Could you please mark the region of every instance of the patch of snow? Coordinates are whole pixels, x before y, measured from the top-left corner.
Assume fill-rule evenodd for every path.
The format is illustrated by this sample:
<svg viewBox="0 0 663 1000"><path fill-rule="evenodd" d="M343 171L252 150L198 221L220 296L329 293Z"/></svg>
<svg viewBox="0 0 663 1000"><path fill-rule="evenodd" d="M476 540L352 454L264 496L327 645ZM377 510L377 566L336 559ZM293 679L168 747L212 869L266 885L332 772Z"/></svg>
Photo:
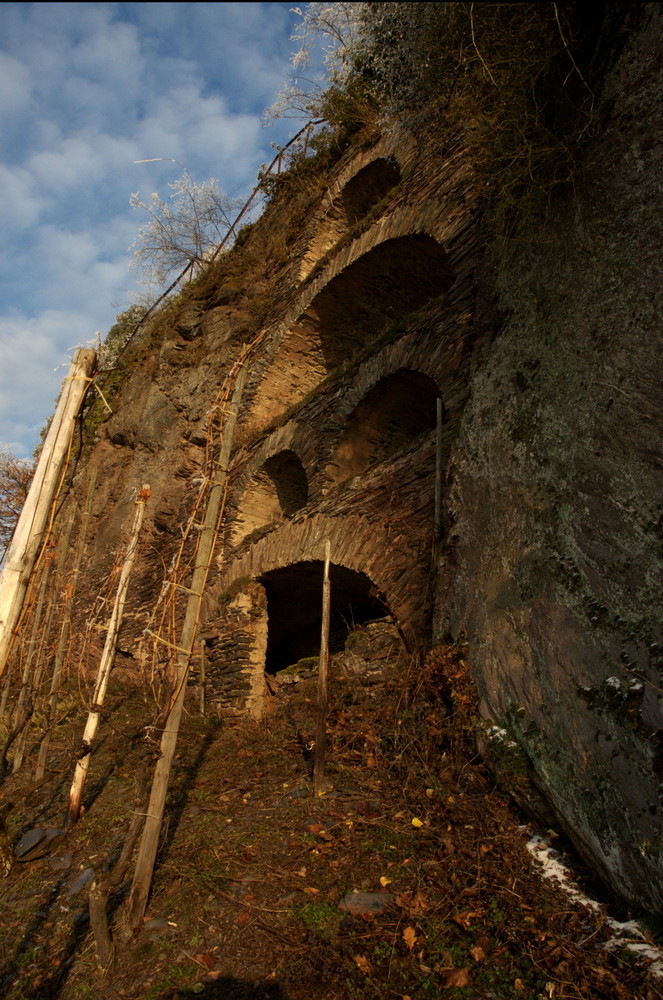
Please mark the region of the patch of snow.
<svg viewBox="0 0 663 1000"><path fill-rule="evenodd" d="M487 729L487 738L490 740L497 740L504 743L509 748L515 748L518 744L509 738L508 740L508 733L506 729L493 725Z"/></svg>
<svg viewBox="0 0 663 1000"><path fill-rule="evenodd" d="M605 681L606 686L610 687L617 690L620 690L622 686L621 682L618 678L614 676L609 676Z"/></svg>
<svg viewBox="0 0 663 1000"><path fill-rule="evenodd" d="M604 916L605 923L614 936L603 945L608 950L623 947L634 953L649 964L649 974L656 978L663 979L663 949L648 942L642 929L636 921L620 922L608 916L603 905L585 895L575 883L571 872L561 861L558 854L547 840L539 834L534 834L527 843L527 848L533 858L541 868L543 877L555 880L572 901Z"/></svg>

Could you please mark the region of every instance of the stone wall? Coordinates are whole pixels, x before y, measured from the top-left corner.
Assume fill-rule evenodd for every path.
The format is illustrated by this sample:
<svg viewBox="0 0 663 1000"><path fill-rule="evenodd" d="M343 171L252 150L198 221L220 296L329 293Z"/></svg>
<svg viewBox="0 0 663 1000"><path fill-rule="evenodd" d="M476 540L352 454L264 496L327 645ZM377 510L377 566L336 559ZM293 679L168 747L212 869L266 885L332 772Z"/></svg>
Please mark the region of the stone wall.
<svg viewBox="0 0 663 1000"><path fill-rule="evenodd" d="M602 128L590 145L573 194L557 198L546 211L526 219L508 247L478 277L479 300L497 295L501 319L492 341L478 354L450 463L451 545L442 569L436 616L437 632L467 630L485 718L505 730L518 746L535 787L543 793L555 819L614 890L635 906L659 911L663 904L663 636L661 523L663 488L661 445L662 270L661 253L663 94L660 58L663 24L658 8L648 4L639 35L621 57L596 113Z"/></svg>

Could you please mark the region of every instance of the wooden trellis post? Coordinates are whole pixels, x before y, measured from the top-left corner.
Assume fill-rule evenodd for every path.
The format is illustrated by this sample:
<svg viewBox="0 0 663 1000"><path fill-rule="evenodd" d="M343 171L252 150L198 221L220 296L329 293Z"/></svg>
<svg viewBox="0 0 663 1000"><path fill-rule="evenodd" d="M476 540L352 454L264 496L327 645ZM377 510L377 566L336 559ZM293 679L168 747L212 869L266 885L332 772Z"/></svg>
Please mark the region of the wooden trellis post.
<svg viewBox="0 0 663 1000"><path fill-rule="evenodd" d="M85 753L77 761L69 797L68 824L74 825L79 819L82 798L91 755L91 747L97 732L116 650L118 637L130 578L137 553L139 536L144 516L146 504L150 497L150 487L144 483L138 495L130 536L125 554L112 613L100 662L92 700L92 704L85 727L82 742Z"/></svg>
<svg viewBox="0 0 663 1000"><path fill-rule="evenodd" d="M96 352L89 349L78 349L75 354L63 386L58 404L50 426L27 498L17 524L0 579L0 675L4 672L9 656L37 557L51 519L54 500L70 445L76 418L90 382L96 361Z"/></svg>
<svg viewBox="0 0 663 1000"><path fill-rule="evenodd" d="M140 930L147 903L158 846L168 787L184 705L190 662L197 631L202 599L218 533L234 431L247 375L246 360L242 360L237 375L234 390L227 414L220 451L209 493L204 519L199 531L199 539L181 636L178 643L177 670L172 700L164 725L160 746L160 755L156 763L147 814L139 849L133 881L128 903L127 918L130 928L135 931ZM245 347L240 355L244 359Z"/></svg>
<svg viewBox="0 0 663 1000"><path fill-rule="evenodd" d="M443 406L442 399L438 397L436 403L436 460L435 483L434 531L435 546L437 546L442 535L442 438L443 414Z"/></svg>
<svg viewBox="0 0 663 1000"><path fill-rule="evenodd" d="M325 542L325 555L322 596L322 618L317 697L317 717L314 762L314 793L317 797L323 793L323 788L326 752L326 732L328 689L329 632L330 628L330 600L331 594L329 573L330 565L330 540Z"/></svg>

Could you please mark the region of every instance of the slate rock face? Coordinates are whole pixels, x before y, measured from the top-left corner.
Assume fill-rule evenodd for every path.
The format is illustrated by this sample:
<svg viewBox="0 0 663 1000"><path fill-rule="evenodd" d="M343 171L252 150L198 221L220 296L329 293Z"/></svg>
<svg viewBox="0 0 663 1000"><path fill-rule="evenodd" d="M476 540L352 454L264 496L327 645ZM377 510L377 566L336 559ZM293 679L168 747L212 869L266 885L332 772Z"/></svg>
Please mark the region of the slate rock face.
<svg viewBox="0 0 663 1000"><path fill-rule="evenodd" d="M21 862L32 861L51 853L55 848L61 844L65 837L66 831L59 828L50 828L46 829L36 828L27 832L18 842L14 851L16 859Z"/></svg>
<svg viewBox="0 0 663 1000"><path fill-rule="evenodd" d="M661 448L662 275L660 254L661 150L651 139L663 119L663 85L655 69L663 38L662 16L649 7L650 22L606 84L612 104L608 126L589 148L574 198L564 199L547 218L523 222L523 243L496 265L499 310L503 319L476 368L452 459L451 545L442 569L446 584L438 599L438 633L466 628L484 715L508 735L493 751L508 756L508 741L516 743L524 767L577 847L619 895L646 909L663 910L663 738L662 657ZM478 297L489 298L488 275Z"/></svg>

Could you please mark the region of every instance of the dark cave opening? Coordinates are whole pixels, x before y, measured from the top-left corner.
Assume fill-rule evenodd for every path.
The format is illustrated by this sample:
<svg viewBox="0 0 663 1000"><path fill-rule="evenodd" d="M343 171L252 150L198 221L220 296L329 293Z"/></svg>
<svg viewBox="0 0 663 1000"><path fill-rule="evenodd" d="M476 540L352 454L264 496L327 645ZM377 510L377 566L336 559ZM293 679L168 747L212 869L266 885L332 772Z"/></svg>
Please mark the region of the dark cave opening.
<svg viewBox="0 0 663 1000"><path fill-rule="evenodd" d="M318 657L320 645L323 564L320 560L299 563L266 573L259 579L266 589L268 613L268 637L265 669L267 673L274 674L306 657ZM386 616L388 610L369 578L364 574L333 564L330 568L331 609L330 626L330 653L342 651L348 633L357 625Z"/></svg>

